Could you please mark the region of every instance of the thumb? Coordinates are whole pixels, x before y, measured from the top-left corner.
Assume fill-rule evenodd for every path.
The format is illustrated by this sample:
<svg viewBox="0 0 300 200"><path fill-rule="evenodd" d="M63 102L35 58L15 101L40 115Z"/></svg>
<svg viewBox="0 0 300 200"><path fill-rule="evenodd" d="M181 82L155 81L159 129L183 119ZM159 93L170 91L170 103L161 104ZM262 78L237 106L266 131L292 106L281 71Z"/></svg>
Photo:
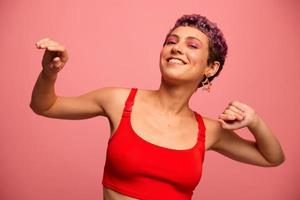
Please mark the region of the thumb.
<svg viewBox="0 0 300 200"><path fill-rule="evenodd" d="M227 126L226 122L224 120L220 119L216 120L219 122L222 128L226 128Z"/></svg>
<svg viewBox="0 0 300 200"><path fill-rule="evenodd" d="M227 123L222 119L218 119L217 122L218 120L222 128L230 130L234 130L236 128L233 124L229 124Z"/></svg>
<svg viewBox="0 0 300 200"><path fill-rule="evenodd" d="M59 70L57 71L61 70L64 64L59 57L55 57L52 61L51 65L53 69L54 68L55 70Z"/></svg>

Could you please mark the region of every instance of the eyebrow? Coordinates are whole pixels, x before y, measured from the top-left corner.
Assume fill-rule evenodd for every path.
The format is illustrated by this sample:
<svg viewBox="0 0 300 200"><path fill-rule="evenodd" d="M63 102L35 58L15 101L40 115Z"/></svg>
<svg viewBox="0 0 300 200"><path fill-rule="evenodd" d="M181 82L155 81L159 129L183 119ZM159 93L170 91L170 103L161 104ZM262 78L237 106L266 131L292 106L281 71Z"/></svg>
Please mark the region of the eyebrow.
<svg viewBox="0 0 300 200"><path fill-rule="evenodd" d="M199 39L193 36L188 36L187 39L194 39L198 41L202 44L204 43ZM176 37L178 40L179 38L180 37L176 34L171 34L167 36L167 38L171 36Z"/></svg>

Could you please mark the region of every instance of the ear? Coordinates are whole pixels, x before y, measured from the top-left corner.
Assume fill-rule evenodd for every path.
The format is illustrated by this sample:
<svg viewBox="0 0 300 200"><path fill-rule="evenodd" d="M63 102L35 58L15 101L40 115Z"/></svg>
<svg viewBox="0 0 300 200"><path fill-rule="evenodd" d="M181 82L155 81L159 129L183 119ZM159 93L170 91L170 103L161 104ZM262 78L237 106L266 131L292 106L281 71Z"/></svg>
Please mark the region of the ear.
<svg viewBox="0 0 300 200"><path fill-rule="evenodd" d="M221 64L217 61L215 61L209 65L206 69L206 73L205 71L206 76L209 76L210 77L214 75L218 72L220 65Z"/></svg>

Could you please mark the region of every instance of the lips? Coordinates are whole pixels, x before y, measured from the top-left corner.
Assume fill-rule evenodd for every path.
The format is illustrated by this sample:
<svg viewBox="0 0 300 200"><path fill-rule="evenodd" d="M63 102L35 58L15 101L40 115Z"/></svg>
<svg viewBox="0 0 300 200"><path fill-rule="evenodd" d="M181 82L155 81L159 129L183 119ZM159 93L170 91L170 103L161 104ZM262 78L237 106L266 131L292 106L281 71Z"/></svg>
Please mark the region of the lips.
<svg viewBox="0 0 300 200"><path fill-rule="evenodd" d="M168 59L167 57L167 62L170 63L172 63L184 65L186 64L186 62L180 58L174 57L169 57Z"/></svg>

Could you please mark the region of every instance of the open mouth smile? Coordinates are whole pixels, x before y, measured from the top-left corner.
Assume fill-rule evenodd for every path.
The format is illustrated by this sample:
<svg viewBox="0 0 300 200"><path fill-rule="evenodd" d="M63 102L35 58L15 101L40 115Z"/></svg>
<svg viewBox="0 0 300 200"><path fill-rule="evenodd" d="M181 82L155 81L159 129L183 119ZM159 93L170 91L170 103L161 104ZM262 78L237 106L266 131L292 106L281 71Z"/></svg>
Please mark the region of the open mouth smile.
<svg viewBox="0 0 300 200"><path fill-rule="evenodd" d="M185 65L186 63L186 62L179 58L171 57L167 59L167 62L170 63L182 65Z"/></svg>

